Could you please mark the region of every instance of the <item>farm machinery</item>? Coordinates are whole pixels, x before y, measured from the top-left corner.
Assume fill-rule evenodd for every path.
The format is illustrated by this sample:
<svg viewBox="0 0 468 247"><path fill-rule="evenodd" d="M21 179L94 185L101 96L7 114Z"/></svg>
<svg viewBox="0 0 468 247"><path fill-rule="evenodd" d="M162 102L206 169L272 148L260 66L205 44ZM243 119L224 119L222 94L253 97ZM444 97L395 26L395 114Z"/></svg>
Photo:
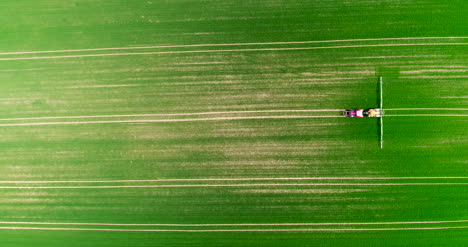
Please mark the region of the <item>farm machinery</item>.
<svg viewBox="0 0 468 247"><path fill-rule="evenodd" d="M382 117L383 113L383 111L379 108L371 108L369 109L348 109L343 112L343 115L346 117Z"/></svg>
<svg viewBox="0 0 468 247"><path fill-rule="evenodd" d="M359 118L366 117L375 117L379 119L379 125L380 129L379 134L380 147L382 150L383 146L383 118L384 114L383 107L383 85L382 87L383 82L382 77L379 77L379 90L380 94L379 101L379 107L377 108L361 109L347 109L343 111L343 115L346 117L355 117Z"/></svg>

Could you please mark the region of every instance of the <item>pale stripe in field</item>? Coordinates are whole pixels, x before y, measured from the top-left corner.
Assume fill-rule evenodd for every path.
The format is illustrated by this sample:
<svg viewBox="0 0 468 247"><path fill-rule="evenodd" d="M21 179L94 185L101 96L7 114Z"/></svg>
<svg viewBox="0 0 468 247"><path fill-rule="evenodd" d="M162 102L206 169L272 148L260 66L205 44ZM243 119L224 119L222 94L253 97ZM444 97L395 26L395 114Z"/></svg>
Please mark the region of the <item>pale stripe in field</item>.
<svg viewBox="0 0 468 247"><path fill-rule="evenodd" d="M27 60L33 60L56 59L74 58L95 57L118 56L145 55L170 54L200 53L209 53L232 52L240 52L263 51L279 51L302 50L332 49L353 48L359 48L382 47L389 47L412 46L443 46L464 45L468 45L468 43L408 43L406 44L383 44L361 45L332 46L312 47L281 48L263 48L241 49L233 49L211 50L199 50L177 51L168 51L146 52L115 53L99 54L74 55L52 56L24 57L4 58L0 58L0 61Z"/></svg>
<svg viewBox="0 0 468 247"><path fill-rule="evenodd" d="M424 79L455 79L468 78L468 75L463 75L445 76L437 76L423 75L420 75L416 76L402 76L399 78L414 79L419 79L417 78Z"/></svg>
<svg viewBox="0 0 468 247"><path fill-rule="evenodd" d="M92 85L76 86L64 87L67 88L75 89L78 88L104 88L121 87L132 87L141 86L144 84L118 84L114 85Z"/></svg>
<svg viewBox="0 0 468 247"><path fill-rule="evenodd" d="M442 98L457 99L466 99L468 98L468 94L467 96L448 96L434 97L437 98Z"/></svg>
<svg viewBox="0 0 468 247"><path fill-rule="evenodd" d="M464 69L419 69L421 70L416 70L400 71L401 74L414 74L431 73L463 73L468 71L468 70Z"/></svg>
<svg viewBox="0 0 468 247"><path fill-rule="evenodd" d="M155 185L120 185L98 186L0 186L0 189L106 189L129 188L194 188L217 187L280 187L284 186L293 187L316 186L366 186L370 187L375 186L431 186L454 185L468 185L468 183L457 183L451 182L449 183L320 183L292 184L273 183L263 184L189 184Z"/></svg>
<svg viewBox="0 0 468 247"><path fill-rule="evenodd" d="M250 117L225 117L203 118L181 119L169 119L147 120L125 120L103 121L93 121L71 122L53 122L31 123L18 123L4 124L0 124L0 127L27 126L37 126L60 125L71 125L94 124L105 124L128 123L147 123L170 122L190 122L213 121L243 120L268 119L297 119L320 118L331 118L342 117L340 116L252 116Z"/></svg>
<svg viewBox="0 0 468 247"><path fill-rule="evenodd" d="M401 58L424 58L443 57L448 57L451 55L401 55L397 56L376 56L358 57L349 57L341 58L345 60L348 59L382 59Z"/></svg>
<svg viewBox="0 0 468 247"><path fill-rule="evenodd" d="M32 120L51 119L69 119L92 118L114 118L137 117L167 116L189 116L204 115L241 114L264 113L273 113L314 112L334 112L343 111L343 109L298 109L294 110L258 110L236 111L229 111L207 112L180 113L167 113L145 114L138 114L116 115L98 115L76 116L61 116L39 117L12 118L0 119L0 121ZM393 108L391 109L384 109L387 111L397 110L401 111L430 110L443 110L460 111L464 111L468 110L468 108Z"/></svg>
<svg viewBox="0 0 468 247"><path fill-rule="evenodd" d="M337 115L325 116L287 115L277 116L247 116L225 117L197 118L166 119L144 119L122 120L85 121L69 122L44 122L22 123L10 123L0 124L0 127L29 126L39 126L62 125L72 125L95 124L106 124L129 123L149 123L172 122L190 122L213 121L245 120L266 119L300 119L323 118L341 118L342 116ZM217 113L197 113L153 114L127 115L108 115L86 116L75 116L53 117L43 117L0 119L0 121L30 120L47 119L68 119L75 118L73 119L86 118L119 117L133 117L140 116L138 117L151 116L167 116L171 115L173 116L218 114L224 114L219 112ZM407 116L430 117L467 117L468 115L462 114L401 114L399 115L384 115L387 117L403 117ZM314 112L314 110L291 110L289 111L302 112ZM260 112L260 111L244 111L238 113L249 113ZM273 111L261 111L263 112L288 112L280 110L276 111L272 110ZM315 110L318 111L331 111L329 110ZM387 109L391 111L396 109ZM443 109L441 108L432 108L435 109ZM233 111L228 113L235 113ZM226 115L228 112L224 112Z"/></svg>
<svg viewBox="0 0 468 247"><path fill-rule="evenodd" d="M468 226L457 226L453 227L430 227L396 228L335 228L297 229L226 229L188 230L166 229L102 229L80 228L51 228L29 227L0 227L0 230L30 230L53 231L90 231L113 232L332 232L355 231L397 231L420 230L438 230L461 229L468 229Z"/></svg>
<svg viewBox="0 0 468 247"><path fill-rule="evenodd" d="M468 177L284 177L280 178L198 178L176 179L157 179L135 180L77 180L45 181L0 181L0 184L29 184L52 183L124 183L157 182L195 182L218 181L283 181L287 181L322 180L439 180L462 179L468 179Z"/></svg>
<svg viewBox="0 0 468 247"><path fill-rule="evenodd" d="M95 51L118 50L150 49L171 48L198 47L230 46L238 46L261 45L274 45L297 44L327 43L349 42L372 41L380 41L403 40L412 40L451 39L468 39L468 37L401 37L399 38L381 38L359 39L330 40L314 41L301 41L279 42L268 42L246 43L236 43L214 44L202 44L180 45L170 45L148 46L125 47L103 48L81 49L58 50L40 51L30 51L8 52L4 52L0 53L0 55L28 54L51 53L79 52Z"/></svg>
<svg viewBox="0 0 468 247"><path fill-rule="evenodd" d="M116 115L100 115L78 116L64 116L42 117L18 118L12 118L0 119L0 121L30 120L51 119L68 119L91 118L109 118L132 117L140 117L163 116L184 116L205 115L228 114L240 114L263 113L274 113L305 112L325 112L342 111L342 109L299 109L297 110L259 110L237 111L231 111L209 112L205 112L183 113L169 113L147 114L138 114Z"/></svg>
<svg viewBox="0 0 468 247"><path fill-rule="evenodd" d="M9 72L24 71L33 71L44 70L41 68L34 69L34 68L32 69L22 69L6 70L0 70L0 72Z"/></svg>
<svg viewBox="0 0 468 247"><path fill-rule="evenodd" d="M249 226L312 226L335 225L339 226L350 225L397 225L420 224L437 224L460 223L467 223L468 220L452 220L450 221L423 221L401 222L335 222L313 223L238 223L230 224L226 223L222 224L142 224L108 223L77 223L63 222L65 223L57 222L11 222L7 221L3 222L0 222L0 224L5 225L52 225L75 226L157 226L180 227L217 227L222 226L226 227Z"/></svg>
<svg viewBox="0 0 468 247"><path fill-rule="evenodd" d="M246 120L267 119L301 119L324 118L340 118L343 116L298 116L266 116L232 117L224 117L202 118L180 119L173 119L139 120L123 120L101 121L89 121L67 122L49 122L27 123L12 123L0 124L0 127L7 127L30 126L40 126L63 125L72 125L95 124L107 124L130 123L152 123L175 122L191 122L214 121ZM419 117L468 117L468 115L458 114L454 114L450 115L446 114L404 114L400 115L384 115L387 117L405 117L409 116L414 117L414 116Z"/></svg>

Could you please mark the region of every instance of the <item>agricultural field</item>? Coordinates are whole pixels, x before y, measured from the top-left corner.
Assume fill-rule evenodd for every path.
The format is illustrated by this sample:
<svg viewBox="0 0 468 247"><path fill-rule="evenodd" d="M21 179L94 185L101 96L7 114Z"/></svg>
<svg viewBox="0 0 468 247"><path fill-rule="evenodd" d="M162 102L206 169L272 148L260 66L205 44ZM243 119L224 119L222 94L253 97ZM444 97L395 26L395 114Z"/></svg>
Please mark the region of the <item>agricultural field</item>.
<svg viewBox="0 0 468 247"><path fill-rule="evenodd" d="M195 0L150 1L106 0L51 0L21 1L5 0L0 2L0 236L1 247L110 246L205 246L463 246L468 240L468 57L467 1L395 0L302 0ZM379 146L378 118L344 118L343 109L378 107L378 77L383 79L385 119L383 150Z"/></svg>

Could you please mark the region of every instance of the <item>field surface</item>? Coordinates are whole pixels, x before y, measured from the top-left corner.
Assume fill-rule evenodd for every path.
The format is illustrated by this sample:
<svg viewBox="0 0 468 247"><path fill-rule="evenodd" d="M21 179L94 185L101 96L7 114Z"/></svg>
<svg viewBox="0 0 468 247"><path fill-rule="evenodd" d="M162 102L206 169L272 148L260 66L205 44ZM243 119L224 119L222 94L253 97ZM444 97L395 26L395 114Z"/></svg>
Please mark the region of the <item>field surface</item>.
<svg viewBox="0 0 468 247"><path fill-rule="evenodd" d="M468 56L467 1L281 0L196 0L149 1L107 0L29 0L21 1L5 0L0 2L0 236L2 247L109 246L205 246L462 246L468 242ZM344 118L340 113L347 108L368 108L378 106L378 77L383 78L385 118L383 150L379 148L378 119Z"/></svg>

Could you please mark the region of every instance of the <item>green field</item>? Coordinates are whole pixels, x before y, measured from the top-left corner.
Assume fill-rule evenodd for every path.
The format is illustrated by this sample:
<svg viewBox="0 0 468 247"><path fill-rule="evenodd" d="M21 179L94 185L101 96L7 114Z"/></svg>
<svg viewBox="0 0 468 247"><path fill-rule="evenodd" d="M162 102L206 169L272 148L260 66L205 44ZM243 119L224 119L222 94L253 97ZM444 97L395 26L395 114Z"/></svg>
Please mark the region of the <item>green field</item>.
<svg viewBox="0 0 468 247"><path fill-rule="evenodd" d="M5 0L0 3L0 201L0 247L39 246L164 246L464 246L468 241L468 57L468 1L413 1L263 0L253 1L175 0L171 1L85 0L59 1L55 0L19 1ZM385 133L384 148L380 150L378 118L342 118L342 109L378 107L378 79L381 75L384 82Z"/></svg>

